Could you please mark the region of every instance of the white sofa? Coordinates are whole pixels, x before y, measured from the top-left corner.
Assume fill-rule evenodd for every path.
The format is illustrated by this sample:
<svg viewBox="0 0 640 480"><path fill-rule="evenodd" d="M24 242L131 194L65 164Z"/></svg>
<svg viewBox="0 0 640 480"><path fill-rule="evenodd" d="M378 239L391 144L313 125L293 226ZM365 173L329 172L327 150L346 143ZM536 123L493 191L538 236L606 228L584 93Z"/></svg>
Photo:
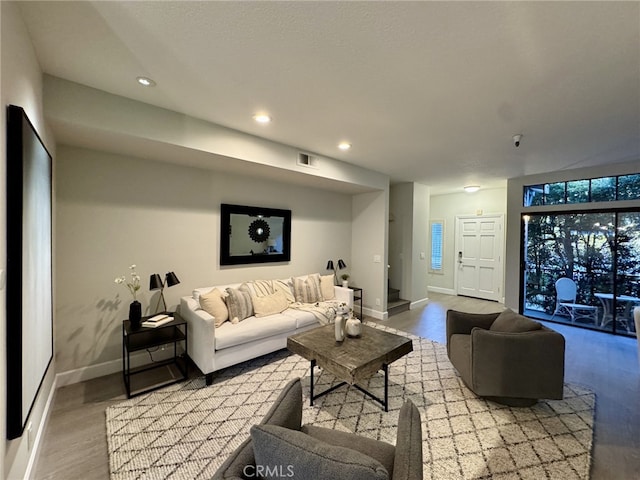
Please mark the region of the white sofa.
<svg viewBox="0 0 640 480"><path fill-rule="evenodd" d="M319 321L312 312L292 308L288 308L281 313L260 317L251 316L235 324L228 321L216 328L214 317L201 308L198 300L199 296L216 288L222 292L227 288L239 288L242 283L196 288L191 296L182 297L180 301L179 314L188 323L188 355L206 377L207 386L212 383L214 372L241 362L285 348L287 344L287 337L299 332L320 326ZM353 289L334 286L335 298L331 302L346 303L349 308L353 308Z"/></svg>

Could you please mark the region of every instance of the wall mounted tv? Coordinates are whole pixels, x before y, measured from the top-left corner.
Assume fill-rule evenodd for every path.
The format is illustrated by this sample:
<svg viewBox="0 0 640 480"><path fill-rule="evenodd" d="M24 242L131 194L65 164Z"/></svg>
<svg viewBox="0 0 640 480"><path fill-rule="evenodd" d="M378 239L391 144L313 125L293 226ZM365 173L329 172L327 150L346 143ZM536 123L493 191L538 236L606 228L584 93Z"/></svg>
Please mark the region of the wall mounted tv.
<svg viewBox="0 0 640 480"><path fill-rule="evenodd" d="M52 159L23 109L17 106L10 105L7 109L7 162L6 166L7 184L7 273L6 296L7 406L7 439L13 439L22 435L35 401L53 357L52 272Z"/></svg>
<svg viewBox="0 0 640 480"><path fill-rule="evenodd" d="M221 204L220 265L232 265L290 261L291 251L291 211L279 209L226 204Z"/></svg>

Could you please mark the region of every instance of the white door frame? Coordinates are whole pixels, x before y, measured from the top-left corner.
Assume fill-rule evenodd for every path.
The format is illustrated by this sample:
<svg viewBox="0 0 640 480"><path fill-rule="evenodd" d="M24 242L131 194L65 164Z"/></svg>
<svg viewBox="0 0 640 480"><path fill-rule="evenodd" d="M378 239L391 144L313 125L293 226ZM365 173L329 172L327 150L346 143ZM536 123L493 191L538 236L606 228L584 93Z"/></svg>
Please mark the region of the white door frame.
<svg viewBox="0 0 640 480"><path fill-rule="evenodd" d="M459 286L458 281L458 260L457 256L460 249L460 220L470 219L499 218L502 225L500 241L501 245L499 257L500 281L500 297L498 301L504 304L505 300L504 293L505 263L505 251L506 247L505 242L505 230L504 219L505 215L501 213L493 213L495 214L472 215L455 215L454 251L452 252L454 265L454 290L456 295L459 294L458 290Z"/></svg>

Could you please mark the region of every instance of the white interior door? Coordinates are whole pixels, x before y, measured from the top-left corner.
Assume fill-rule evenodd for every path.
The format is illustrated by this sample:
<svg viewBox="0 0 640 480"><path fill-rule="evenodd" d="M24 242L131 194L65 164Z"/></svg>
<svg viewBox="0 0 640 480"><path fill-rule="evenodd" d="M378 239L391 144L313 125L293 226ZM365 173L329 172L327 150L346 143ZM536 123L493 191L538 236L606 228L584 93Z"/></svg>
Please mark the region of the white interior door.
<svg viewBox="0 0 640 480"><path fill-rule="evenodd" d="M457 294L489 300L501 301L503 295L502 291L503 273L502 256L503 234L503 215L488 215L486 216L462 217L456 217L456 276Z"/></svg>

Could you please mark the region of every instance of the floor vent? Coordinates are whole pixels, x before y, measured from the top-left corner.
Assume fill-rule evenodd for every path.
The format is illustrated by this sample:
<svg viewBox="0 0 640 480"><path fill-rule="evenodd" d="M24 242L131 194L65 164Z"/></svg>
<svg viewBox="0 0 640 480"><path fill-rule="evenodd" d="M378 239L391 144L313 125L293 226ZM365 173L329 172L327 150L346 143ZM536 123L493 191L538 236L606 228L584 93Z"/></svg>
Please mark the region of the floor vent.
<svg viewBox="0 0 640 480"><path fill-rule="evenodd" d="M318 168L318 159L315 157L308 154L303 153L299 153L298 156L297 164L301 166L309 167L314 168Z"/></svg>

